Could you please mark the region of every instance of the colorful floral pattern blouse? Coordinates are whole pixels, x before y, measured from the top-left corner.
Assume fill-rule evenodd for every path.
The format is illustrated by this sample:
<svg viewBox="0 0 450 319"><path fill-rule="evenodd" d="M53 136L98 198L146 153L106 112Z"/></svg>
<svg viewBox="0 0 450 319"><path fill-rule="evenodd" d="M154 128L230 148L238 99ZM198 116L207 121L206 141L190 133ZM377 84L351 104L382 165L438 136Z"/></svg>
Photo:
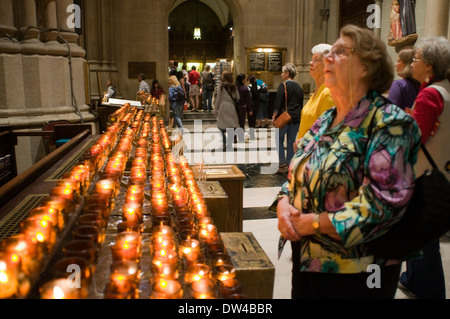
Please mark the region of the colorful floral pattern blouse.
<svg viewBox="0 0 450 319"><path fill-rule="evenodd" d="M342 241L335 240L324 234L304 237L301 241L301 271L340 273L354 273L365 272L370 264L384 265L387 261L376 258L367 251L364 243L381 235L401 218L413 193L415 178L414 169L420 144L421 135L417 125L412 117L374 92L370 92L347 115L343 122L332 128L331 125L336 114L336 107L331 108L319 118L298 145L299 149L292 160L288 177L289 181L284 184L279 195L288 195L292 204L304 213L327 213ZM372 134L368 143L368 128L374 115Z"/></svg>

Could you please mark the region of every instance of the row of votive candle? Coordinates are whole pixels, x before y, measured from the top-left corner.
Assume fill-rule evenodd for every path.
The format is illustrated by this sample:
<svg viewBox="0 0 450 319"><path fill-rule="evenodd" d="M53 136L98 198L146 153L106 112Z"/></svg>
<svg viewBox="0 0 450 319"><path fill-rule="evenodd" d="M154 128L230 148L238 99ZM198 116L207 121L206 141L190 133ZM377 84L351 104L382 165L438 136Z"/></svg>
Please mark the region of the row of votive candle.
<svg viewBox="0 0 450 319"><path fill-rule="evenodd" d="M135 299L139 298L139 288L140 268L139 264L142 253L142 241L141 236L143 217L144 194L147 176L148 150L148 142L150 135L150 124L148 114L145 115L139 111L131 125L131 129L126 131L126 135L131 136L133 141L136 145L133 160L131 161L130 174L125 194L125 201L122 207L122 221L118 226L115 242L111 247L112 260L111 271L109 279L104 291L104 299ZM145 120L141 126L142 120Z"/></svg>
<svg viewBox="0 0 450 319"><path fill-rule="evenodd" d="M82 157L83 163L91 169L85 172L82 165L75 166L72 170L74 174L72 178L80 182L81 188L71 193L67 190L60 189L61 187L70 188L72 183L67 176L56 184L58 188L52 190L53 197L66 199L69 203L74 204L72 200L84 195L84 204L80 215L71 233L71 240L62 247L63 258L57 261L53 267L53 279L40 286L41 299L86 299L88 295L88 288L94 272L99 251L104 238L104 234L110 213L114 207L114 200L120 188L120 178L126 165L118 165L122 171L115 170L99 172L107 161L107 167L114 167L116 163L123 164L119 159L124 157L123 153L117 151L117 144L123 146L126 142L120 137L122 132L131 122L127 112L121 117L121 121L114 123L108 127L107 132L101 135L97 141ZM70 267L77 266L81 271L81 277L78 282L74 282L70 286L67 279L71 273L66 271ZM89 187L94 173L99 177L94 186ZM108 157L114 148L116 149L113 156ZM130 108L125 106L121 110L125 111ZM133 110L132 114L137 113ZM124 139L128 141L129 137ZM91 192L87 193L90 188Z"/></svg>
<svg viewBox="0 0 450 319"><path fill-rule="evenodd" d="M179 298L182 294L180 280L188 291L188 297L199 299L226 297L240 293L241 285L235 277L235 269L231 262L207 208L200 190L196 182L192 171L185 158L181 158L178 165L171 152L162 152L169 148L169 140L163 127L160 138L154 137L153 142L160 144L152 147L151 158L156 161L164 158L165 173L168 185L168 194L170 198L174 215L174 221L173 225L178 234L179 247L178 254L172 250L174 245L173 232L168 230L168 226L161 224L158 228L166 227L166 235L159 234L152 241L153 246L159 243L167 245L161 249L153 248L153 258L160 262L160 254L164 254L165 263L156 268L153 261L153 298ZM164 193L159 186L163 183L162 172L158 172L152 176L151 188L152 192L152 199L161 199ZM179 255L184 271L181 279L172 263L178 262ZM160 218L160 206L152 206L152 217ZM153 173L164 165L154 166ZM221 289L225 282L230 289ZM162 271L164 277L160 276Z"/></svg>

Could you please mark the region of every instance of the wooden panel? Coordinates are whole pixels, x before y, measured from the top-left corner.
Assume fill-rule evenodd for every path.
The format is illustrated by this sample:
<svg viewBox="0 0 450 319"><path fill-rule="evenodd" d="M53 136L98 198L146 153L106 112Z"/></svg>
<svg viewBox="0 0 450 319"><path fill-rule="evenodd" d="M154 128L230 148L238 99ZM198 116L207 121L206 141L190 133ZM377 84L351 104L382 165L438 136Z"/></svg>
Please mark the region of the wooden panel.
<svg viewBox="0 0 450 319"><path fill-rule="evenodd" d="M229 232L242 232L243 228L243 195L244 181L246 177L239 169L236 165L212 165L205 167L206 179L208 181L219 181L229 198L229 216L227 230ZM198 169L195 165L193 169L195 173Z"/></svg>
<svg viewBox="0 0 450 319"><path fill-rule="evenodd" d="M55 134L55 141L59 140L60 139L69 139L73 138L85 130L88 130L91 135L92 133L92 126L89 124L56 124L54 128Z"/></svg>
<svg viewBox="0 0 450 319"><path fill-rule="evenodd" d="M275 268L270 260L255 238L252 233L247 232L245 233L220 233L222 240L236 270L236 277L242 284L244 292L249 299L273 299L273 292L275 272Z"/></svg>
<svg viewBox="0 0 450 319"><path fill-rule="evenodd" d="M229 204L229 198L227 194L218 181L198 181L197 183L203 196L203 198L214 221L214 223L217 228L219 232L224 232L228 231L228 226L230 217Z"/></svg>

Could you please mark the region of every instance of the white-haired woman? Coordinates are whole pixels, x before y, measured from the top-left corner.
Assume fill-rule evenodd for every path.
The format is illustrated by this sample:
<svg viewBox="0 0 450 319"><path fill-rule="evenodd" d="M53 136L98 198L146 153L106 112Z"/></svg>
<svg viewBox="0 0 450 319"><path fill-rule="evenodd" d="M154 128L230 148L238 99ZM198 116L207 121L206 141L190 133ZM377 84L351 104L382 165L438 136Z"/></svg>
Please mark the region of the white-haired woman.
<svg viewBox="0 0 450 319"><path fill-rule="evenodd" d="M446 76L450 68L450 42L442 37L423 38L416 46L416 53L412 63L413 77L421 83L421 89L416 99L413 111L413 116L417 122L422 134L422 141L438 167L450 181L450 173L448 169L448 164L450 160L450 149L446 146L450 132L450 83ZM413 294L418 298L437 299L446 299L446 286L440 251L439 239L437 239L423 249L423 258L407 261L407 271L401 274L400 281L400 289L408 295ZM432 168L421 150L415 167L417 176L422 175L426 169Z"/></svg>
<svg viewBox="0 0 450 319"><path fill-rule="evenodd" d="M312 58L310 62L310 75L314 80L316 87L314 93L302 109L300 125L297 137L297 141L295 144L305 135L319 117L327 110L334 106L334 102L329 90L324 83L324 68L323 57L330 52L332 46L328 44L320 44L313 47L311 51L312 53ZM296 150L296 145L294 145L294 150Z"/></svg>

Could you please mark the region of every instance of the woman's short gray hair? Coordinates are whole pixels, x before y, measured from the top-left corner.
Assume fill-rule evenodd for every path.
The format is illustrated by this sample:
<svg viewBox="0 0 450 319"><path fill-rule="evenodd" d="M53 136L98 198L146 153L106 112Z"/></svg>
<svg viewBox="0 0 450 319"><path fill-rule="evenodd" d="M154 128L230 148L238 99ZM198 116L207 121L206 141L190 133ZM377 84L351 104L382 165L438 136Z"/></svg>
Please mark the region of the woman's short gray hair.
<svg viewBox="0 0 450 319"><path fill-rule="evenodd" d="M297 70L294 64L288 63L282 67L282 72L286 72L289 73L290 78L294 79L297 74Z"/></svg>
<svg viewBox="0 0 450 319"><path fill-rule="evenodd" d="M416 44L415 48L421 55L422 60L428 65L433 67L434 76L438 79L445 79L448 72L450 68L450 42L443 37L429 37L421 40Z"/></svg>
<svg viewBox="0 0 450 319"><path fill-rule="evenodd" d="M313 55L317 53L320 53L322 56L323 57L328 54L331 50L332 46L328 44L322 43L313 47L311 51Z"/></svg>

